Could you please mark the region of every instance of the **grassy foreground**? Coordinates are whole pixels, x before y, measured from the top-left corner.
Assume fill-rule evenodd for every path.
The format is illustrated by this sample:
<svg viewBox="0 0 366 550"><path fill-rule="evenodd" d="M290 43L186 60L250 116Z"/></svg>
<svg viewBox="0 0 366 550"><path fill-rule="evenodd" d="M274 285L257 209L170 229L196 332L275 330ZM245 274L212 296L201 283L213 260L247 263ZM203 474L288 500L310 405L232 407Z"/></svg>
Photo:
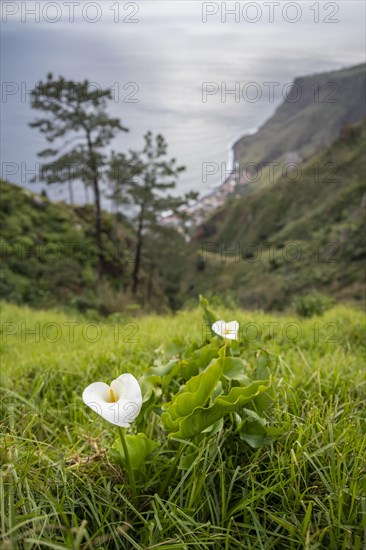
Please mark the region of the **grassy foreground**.
<svg viewBox="0 0 366 550"><path fill-rule="evenodd" d="M198 310L183 312L173 317L150 316L122 320L120 325L99 324L56 312L43 312L2 304L1 454L0 509L1 548L8 549L133 549L159 548L164 549L319 549L363 549L366 541L365 387L364 320L362 313L343 307L334 308L321 317L308 320L240 311L219 311L226 320L236 319L241 323L244 357L263 347L279 356L275 377L277 396L270 423L284 431L275 443L258 449L249 448L243 441L228 437L231 428L226 427L216 436L218 443L215 454L203 448L188 470L176 469L168 487L162 491L169 468L176 454L177 445L161 433L161 445L148 461L146 479L137 479L138 497L133 502L124 469L111 461L109 450L116 437L115 429L83 404L80 394L89 383L99 380L109 382L123 372L132 372L137 377L153 365L158 347L168 352L173 339L202 340L202 317Z"/></svg>

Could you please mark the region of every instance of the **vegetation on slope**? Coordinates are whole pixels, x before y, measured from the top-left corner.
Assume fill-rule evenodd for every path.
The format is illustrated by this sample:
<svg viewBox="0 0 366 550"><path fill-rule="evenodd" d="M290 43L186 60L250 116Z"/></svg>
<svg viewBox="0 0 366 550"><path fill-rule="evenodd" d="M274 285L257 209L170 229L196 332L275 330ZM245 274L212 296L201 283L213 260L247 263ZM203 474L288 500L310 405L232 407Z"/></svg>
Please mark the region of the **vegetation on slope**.
<svg viewBox="0 0 366 550"><path fill-rule="evenodd" d="M142 304L162 310L178 307L180 303L177 293L184 263L182 252L185 242L180 234L169 228L152 238L147 239L148 253L142 259L141 294L133 298L131 290L132 271L135 259L135 235L126 218L120 214L116 216L102 212L102 239L104 259L104 273L100 276L98 266L98 248L95 243L95 215L93 206L70 206L61 202L55 203L42 196L0 180L0 227L1 231L0 246L2 261L0 284L0 296L10 302L30 304L34 307L47 307L58 306L77 309L94 317L122 311L129 307L138 307ZM149 260L151 253L157 259L152 273ZM175 256L174 265L168 260L173 249Z"/></svg>
<svg viewBox="0 0 366 550"><path fill-rule="evenodd" d="M127 259L128 247L132 245L131 233L124 219L117 227L113 217L103 213L103 240L106 251L106 267L108 275L103 280L99 280L97 271L98 253L94 238L94 215L92 206L75 207L50 201L46 197L32 193L25 189L1 181L1 248L3 260L0 288L1 296L12 302L30 304L37 307L67 304L83 311L98 308L100 299L98 293L105 287L104 296L106 311L109 307L107 293L111 297L127 284L129 267Z"/></svg>
<svg viewBox="0 0 366 550"><path fill-rule="evenodd" d="M364 273L366 249L363 237L365 226L364 210L366 203L364 179L365 163L365 130L361 124L346 126L331 148L319 152L288 174L280 178L270 187L248 197L235 200L221 208L201 227L194 244L194 258L186 286L192 295L211 290L222 293L235 288L235 297L239 303L248 307L283 308L290 304L298 294L315 290L327 293L336 298L361 301L364 295ZM213 279L216 286L212 290Z"/></svg>
<svg viewBox="0 0 366 550"><path fill-rule="evenodd" d="M141 294L136 299L131 296L130 288L135 252L134 234L125 218L103 213L103 247L105 251L105 275L98 276L98 256L93 233L94 214L92 206L74 207L59 203L53 203L46 198L1 181L1 249L3 262L0 283L0 295L8 301L42 307L59 305L74 307L95 317L121 311L135 304L150 306L161 311L180 308L188 296L195 299L200 292L218 292L222 295L231 291L235 302L246 306L282 309L288 307L299 294L316 290L337 298L360 302L363 298L365 246L363 238L365 197L364 176L365 131L360 124L345 127L332 147L319 152L271 186L248 197L234 200L219 210L202 226L193 243L187 245L182 235L169 228L164 228L146 241L147 252L142 259Z"/></svg>
<svg viewBox="0 0 366 550"><path fill-rule="evenodd" d="M362 236L364 225L363 209L366 203L363 181L365 165L365 133L361 124L343 126L338 139L328 149L323 145L331 143L344 121L359 120L364 114L364 95L365 87L364 64L346 70L315 76L321 92L318 100L314 101L314 77L306 77L296 82L303 93L299 101L286 101L256 135L238 142L236 154L243 145L246 160L260 164L280 158L285 161L289 148L306 157L300 165L289 167L271 185L263 187L265 176L240 187L246 197L241 199L235 197L214 214L201 228L193 243L187 244L181 233L160 224L159 211L177 201L169 196L161 198L153 191L174 186L174 181L161 182L176 176L173 161L161 164L160 155L166 154L166 144L161 136L157 136L155 146L149 133L145 137L149 160L142 161L138 153L143 185L131 183L131 189L127 193L125 173L115 181L114 198L117 205L128 199L136 209L135 219L128 221L119 213L115 216L102 212L100 240L95 237L96 209L90 206L75 207L52 203L46 198L1 181L1 249L3 264L0 280L0 296L12 302L51 307L60 304L76 308L95 317L121 311L131 307L147 307L162 311L180 309L188 297L196 299L198 294L219 291L221 295L231 291L235 302L250 307L285 309L301 293L315 291L325 292L337 298L360 302L364 296L364 261L366 251ZM337 101L329 102L327 85L330 81L337 86ZM125 166L125 155L113 155L120 165ZM156 168L162 169L162 176L157 177Z"/></svg>

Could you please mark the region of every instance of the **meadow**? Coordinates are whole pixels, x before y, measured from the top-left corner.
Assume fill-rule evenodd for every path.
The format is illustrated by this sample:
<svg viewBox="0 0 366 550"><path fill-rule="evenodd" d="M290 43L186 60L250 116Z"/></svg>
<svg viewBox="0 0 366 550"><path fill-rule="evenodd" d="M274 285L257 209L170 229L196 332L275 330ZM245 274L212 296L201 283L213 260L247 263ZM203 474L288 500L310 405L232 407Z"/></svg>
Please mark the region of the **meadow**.
<svg viewBox="0 0 366 550"><path fill-rule="evenodd" d="M159 443L147 457L141 472L136 472L137 495L133 495L126 469L113 452L116 429L85 406L81 398L84 387L97 380L108 382L127 371L139 378L151 369L158 369L180 356L195 342L198 351L207 339L207 330L200 309L185 310L173 315L118 316L102 322L55 310L43 311L2 303L0 524L2 549L162 549L167 550L200 549L363 549L366 543L365 326L364 313L346 306L337 306L318 317L303 320L294 315L282 315L217 308L221 319L239 321L241 329L237 352L250 366L263 349L271 358L271 374L275 391L273 405L268 414L268 424L276 435L259 445L250 445L238 435L235 412L224 418L219 428L194 444L168 437L160 422L158 410L150 410L145 434ZM195 454L185 465L177 460L183 445L194 447ZM164 384L164 377L155 370L154 382L158 388ZM133 424L129 432L136 432L138 424Z"/></svg>

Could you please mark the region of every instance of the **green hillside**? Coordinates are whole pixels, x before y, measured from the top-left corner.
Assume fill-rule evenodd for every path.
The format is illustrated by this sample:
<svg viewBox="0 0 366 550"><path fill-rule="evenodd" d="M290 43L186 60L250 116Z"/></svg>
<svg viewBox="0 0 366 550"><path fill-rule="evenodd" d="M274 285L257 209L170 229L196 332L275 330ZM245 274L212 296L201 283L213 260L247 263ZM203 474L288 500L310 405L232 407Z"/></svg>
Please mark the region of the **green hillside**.
<svg viewBox="0 0 366 550"><path fill-rule="evenodd" d="M332 147L318 152L301 165L301 174L291 173L270 186L247 197L234 199L219 210L202 226L193 242L185 244L183 237L172 231L162 239L157 258L158 266L152 274L148 273L149 264L145 262L142 277L142 288L153 295L152 307L160 310L177 309L188 298L207 292L231 293L236 302L245 306L283 309L289 306L298 295L317 290L339 299L361 303L364 296L364 263L366 248L363 240L365 195L364 177L365 165L365 131L361 125L346 126ZM106 315L135 306L136 301L129 292L134 245L133 232L125 219L103 213L103 237L105 245L107 272L100 280L97 271L97 253L94 243L93 210L91 206L77 207L51 202L46 198L5 182L1 182L1 241L2 266L0 282L0 296L9 301L40 307L62 305L95 315ZM236 257L229 254L236 246Z"/></svg>
<svg viewBox="0 0 366 550"><path fill-rule="evenodd" d="M98 255L94 240L93 206L73 207L62 202L55 203L45 197L0 180L0 247L2 259L0 286L0 296L11 302L26 303L38 307L63 304L83 311L104 309L105 314L114 310L117 295L127 283L130 266L128 262L128 253L132 244L132 232L125 220L121 219L117 225L114 217L106 213L103 214L103 236L105 247L107 273L103 280L99 280L97 270Z"/></svg>
<svg viewBox="0 0 366 550"><path fill-rule="evenodd" d="M101 278L98 268L98 251L95 241L95 211L93 205L71 206L62 202L52 202L45 197L4 181L0 181L0 250L2 261L0 284L0 298L20 304L24 303L37 307L49 307L58 306L75 309L93 317L104 316L130 309L148 308L163 312L179 308L183 301L178 292L185 264L185 241L183 236L172 228L162 227L159 235L151 239L146 236L145 249L141 262L140 289L137 295L132 294L131 278L136 252L136 235L128 220L120 213L116 216L104 211L102 215L102 236L104 255L104 270ZM170 261L174 251L174 262Z"/></svg>
<svg viewBox="0 0 366 550"><path fill-rule="evenodd" d="M131 295L131 275L136 249L134 231L125 217L104 212L102 223L105 272L99 277L94 234L94 209L91 205L75 207L50 201L46 198L6 182L0 181L0 249L3 262L0 279L0 296L8 301L40 307L67 306L95 317L134 308L150 308L161 312L178 309L190 298L196 299L199 293L231 294L236 302L250 308L286 309L298 296L315 291L327 294L337 299L361 303L364 298L364 272L366 249L363 241L365 197L365 131L360 122L365 114L365 64L343 70L300 78L295 81L302 94L298 101L285 101L270 120L253 136L244 137L235 144L235 156L240 163L255 162L260 166L267 162L278 162L275 183L269 183L269 169L264 169L256 181L238 186L238 194L233 197L201 226L192 242L187 243L182 235L173 228L161 226L155 236L146 235L141 264L139 295ZM304 159L286 171L281 170L292 155ZM319 98L314 98L314 83L319 87Z"/></svg>
<svg viewBox="0 0 366 550"><path fill-rule="evenodd" d="M254 135L244 136L234 144L234 160L239 162L241 173L245 173L248 163L256 163L261 169L260 175L255 173L256 182L247 186L242 186L241 193L246 194L256 190L259 186L268 184L271 180L268 169L264 167L265 163L279 162L278 166L273 167L275 175L280 174L283 167L294 158L304 159L315 152L319 147L329 147L345 124L358 122L365 117L366 76L364 63L344 70L306 76L295 79L293 87L275 113ZM248 167L248 172L254 171Z"/></svg>
<svg viewBox="0 0 366 550"><path fill-rule="evenodd" d="M360 124L344 127L340 136L329 149L323 149L301 165L301 173L290 173L288 177L282 177L270 187L244 198L232 200L214 214L200 229L194 243L193 259L186 289L193 295L210 290L215 280L215 292L226 292L232 290L239 303L249 307L282 308L290 304L298 294L315 290L323 292L340 299L360 301L364 295L364 275L366 248L364 240L366 192L364 179L365 169L365 130ZM230 255L230 250L235 251L235 245L240 253ZM209 248L209 253L201 252Z"/></svg>

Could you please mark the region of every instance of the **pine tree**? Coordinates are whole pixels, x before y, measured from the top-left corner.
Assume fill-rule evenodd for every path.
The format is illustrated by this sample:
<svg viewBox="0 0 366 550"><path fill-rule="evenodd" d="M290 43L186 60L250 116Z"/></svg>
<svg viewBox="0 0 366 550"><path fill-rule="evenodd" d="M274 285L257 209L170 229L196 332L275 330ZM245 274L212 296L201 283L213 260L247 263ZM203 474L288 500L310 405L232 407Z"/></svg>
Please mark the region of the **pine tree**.
<svg viewBox="0 0 366 550"><path fill-rule="evenodd" d="M38 128L45 136L49 143L57 142L57 148L47 148L39 153L39 157L52 159L41 166L41 179L48 184L61 183L67 183L72 195L72 182L79 179L86 185L91 185L94 193L95 217L95 238L99 253L99 259L100 271L103 267L102 220L101 211L101 186L102 174L106 167L106 157L104 149L119 131L129 131L121 123L119 119L110 117L106 112L107 101L113 97L110 89L93 89L88 80L77 82L60 77L56 80L50 72L45 82L39 82L32 92L31 106L44 114L29 125L34 128Z"/></svg>
<svg viewBox="0 0 366 550"><path fill-rule="evenodd" d="M132 292L136 294L139 287L142 257L147 235L151 236L157 233L161 224L161 214L168 211L176 212L192 198L196 195L191 193L183 197L175 197L166 193L170 190L174 189L180 173L185 170L185 166L177 166L176 158L167 159L167 144L164 138L159 134L154 138L150 131L144 137L145 141L143 150L139 152L130 152L129 156L113 153L110 164L109 178L113 185L115 195L120 202L130 204L135 227L136 246L132 276ZM150 258L148 263L152 263Z"/></svg>

